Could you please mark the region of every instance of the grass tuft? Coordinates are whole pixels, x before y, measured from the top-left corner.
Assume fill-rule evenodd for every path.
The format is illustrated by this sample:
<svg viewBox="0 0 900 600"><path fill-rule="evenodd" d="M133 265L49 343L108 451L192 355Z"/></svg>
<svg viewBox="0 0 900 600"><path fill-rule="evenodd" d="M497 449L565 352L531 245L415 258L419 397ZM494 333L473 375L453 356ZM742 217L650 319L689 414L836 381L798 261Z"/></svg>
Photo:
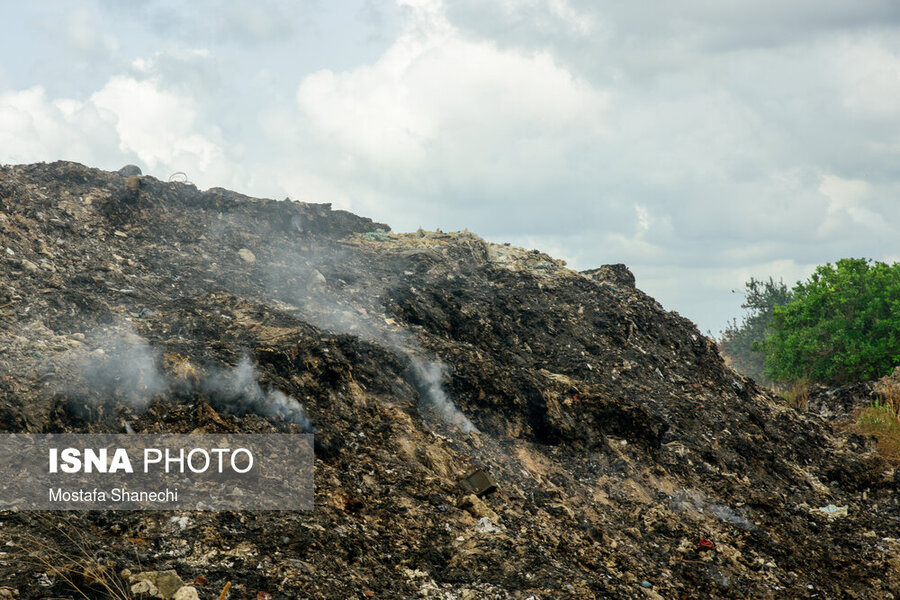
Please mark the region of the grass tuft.
<svg viewBox="0 0 900 600"><path fill-rule="evenodd" d="M781 397L792 407L800 411L806 411L808 407L810 385L807 380L803 379L792 382L786 390L780 393Z"/></svg>
<svg viewBox="0 0 900 600"><path fill-rule="evenodd" d="M876 388L877 397L873 405L862 410L857 423L859 428L865 433L876 437L879 450L885 459L895 465L900 465L900 382L892 378L884 378Z"/></svg>
<svg viewBox="0 0 900 600"><path fill-rule="evenodd" d="M109 600L130 600L132 596L129 592L126 584L115 572L115 562L101 561L95 546L83 531L54 522L48 517L38 517L38 521L62 540L62 544L53 541L48 537L29 534L21 535L16 545L24 552L17 557L21 563L43 571L52 580L57 580L72 592L85 600L93 600L99 597Z"/></svg>

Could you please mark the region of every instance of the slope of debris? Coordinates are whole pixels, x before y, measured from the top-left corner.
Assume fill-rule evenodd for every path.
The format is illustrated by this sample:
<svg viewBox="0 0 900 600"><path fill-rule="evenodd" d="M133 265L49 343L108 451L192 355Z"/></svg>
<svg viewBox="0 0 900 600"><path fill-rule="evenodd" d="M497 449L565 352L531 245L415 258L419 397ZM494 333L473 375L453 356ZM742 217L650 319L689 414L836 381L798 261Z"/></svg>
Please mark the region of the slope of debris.
<svg viewBox="0 0 900 600"><path fill-rule="evenodd" d="M892 472L863 437L850 442L822 416L801 414L724 366L714 344L686 320L638 290L627 267L614 264L580 274L542 253L489 243L470 233L391 233L388 226L322 205L252 199L233 192L107 172L63 162L0 168L0 432L316 432L315 510L308 512L177 512L8 513L1 516L0 597L172 597L183 583L203 598L217 598L228 583L231 598L900 598L900 519Z"/></svg>

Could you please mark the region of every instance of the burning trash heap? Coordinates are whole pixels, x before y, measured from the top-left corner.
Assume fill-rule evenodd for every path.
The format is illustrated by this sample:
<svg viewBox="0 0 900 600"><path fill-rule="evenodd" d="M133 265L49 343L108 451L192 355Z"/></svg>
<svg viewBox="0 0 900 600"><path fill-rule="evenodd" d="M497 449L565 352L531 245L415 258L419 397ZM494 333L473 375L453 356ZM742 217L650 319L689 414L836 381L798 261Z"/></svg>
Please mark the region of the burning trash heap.
<svg viewBox="0 0 900 600"><path fill-rule="evenodd" d="M7 541L0 563L0 598L107 597L218 598L224 592L232 597L553 598L900 598L900 518L893 470L867 440L792 407L724 366L713 341L638 289L628 268L617 264L579 273L541 252L492 243L467 232L392 232L388 226L321 204L255 199L217 187L203 192L190 184L60 162L0 168L0 433L315 434L315 507L308 511L165 511L11 512L0 517L0 536Z"/></svg>

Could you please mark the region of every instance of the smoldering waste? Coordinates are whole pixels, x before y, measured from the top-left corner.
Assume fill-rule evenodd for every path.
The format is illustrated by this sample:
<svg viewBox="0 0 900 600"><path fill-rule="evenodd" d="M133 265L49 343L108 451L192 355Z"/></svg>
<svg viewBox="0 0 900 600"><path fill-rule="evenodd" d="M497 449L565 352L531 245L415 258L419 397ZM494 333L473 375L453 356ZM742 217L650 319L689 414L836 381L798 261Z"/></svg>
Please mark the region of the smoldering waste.
<svg viewBox="0 0 900 600"><path fill-rule="evenodd" d="M540 252L487 242L469 232L392 234L388 226L319 204L253 199L219 188L204 191L135 174L126 176L63 162L0 168L0 430L7 432L316 432L315 510L310 512L160 512L12 513L1 516L0 596L25 598L110 596L113 588L139 596L217 598L227 583L231 597L282 598L890 598L900 593L900 525L893 472L864 438L848 436L822 416L800 413L724 366L711 339L637 289L628 268L614 264L580 274Z"/></svg>

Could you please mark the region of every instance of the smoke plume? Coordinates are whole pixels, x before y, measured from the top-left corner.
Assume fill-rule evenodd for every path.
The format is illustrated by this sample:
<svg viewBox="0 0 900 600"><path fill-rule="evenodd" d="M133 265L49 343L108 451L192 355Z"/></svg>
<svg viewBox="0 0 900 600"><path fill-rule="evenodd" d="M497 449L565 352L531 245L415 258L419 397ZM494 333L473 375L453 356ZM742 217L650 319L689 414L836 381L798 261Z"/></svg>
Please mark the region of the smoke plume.
<svg viewBox="0 0 900 600"><path fill-rule="evenodd" d="M94 333L90 338L90 343L95 347L93 351L70 354L65 362L73 363L77 374L74 381L70 380L63 384L63 393L70 398L86 402L85 408L110 408L117 404L123 404L138 412L144 411L154 396L166 391L167 381L156 366L157 355L147 342L127 327Z"/></svg>
<svg viewBox="0 0 900 600"><path fill-rule="evenodd" d="M294 398L278 390L270 389L264 391L258 383L258 374L247 356L244 356L235 368L224 370L217 370L205 378L200 385L200 391L209 397L215 406L223 408L234 414L240 415L252 413L267 417L279 419L300 425L305 431L312 431L312 425L306 414L304 407Z"/></svg>
<svg viewBox="0 0 900 600"><path fill-rule="evenodd" d="M277 308L291 313L317 328L336 333L353 335L365 341L377 344L409 359L412 382L420 393L419 411L422 416L435 417L465 432L478 431L455 405L443 388L442 379L445 368L439 361L421 359L422 350L410 332L385 316L383 307L372 306L371 300L386 295L393 285L388 281L373 286L370 280L362 286L353 270L342 265L351 261L350 253L313 247L298 251L282 248L263 266L264 284L269 301ZM252 390L242 394L234 390L240 386L229 384L231 391L216 389L215 393L236 399L231 410L238 410L246 404L258 407L252 410L265 414L270 401L261 401L268 395ZM228 218L208 224L206 235L228 242L231 229L237 229L240 224ZM225 273L219 273L228 287L235 290L241 290L244 282ZM298 233L304 233L304 224L298 215L291 223ZM287 397L286 404L288 412L295 401Z"/></svg>
<svg viewBox="0 0 900 600"><path fill-rule="evenodd" d="M442 421L451 426L455 426L465 433L478 431L470 421L455 405L443 389L442 378L446 370L442 363L434 361L426 362L412 356L411 361L411 370L420 393L419 411L422 415L436 414Z"/></svg>
<svg viewBox="0 0 900 600"><path fill-rule="evenodd" d="M214 368L203 379L195 380L168 377L158 366L158 354L147 341L126 325L112 330L91 333L87 337L94 350L69 353L60 360L68 366L64 372L73 372L74 378L60 385L60 390L69 400L69 408L94 419L110 414L118 407L124 406L138 413L144 412L155 396L175 390L186 395L196 391L209 397L215 406L237 415L251 413L300 425L305 431L312 431L313 427L302 405L294 398L276 389L263 390L258 382L258 373L248 357L244 356L236 367L225 369Z"/></svg>

